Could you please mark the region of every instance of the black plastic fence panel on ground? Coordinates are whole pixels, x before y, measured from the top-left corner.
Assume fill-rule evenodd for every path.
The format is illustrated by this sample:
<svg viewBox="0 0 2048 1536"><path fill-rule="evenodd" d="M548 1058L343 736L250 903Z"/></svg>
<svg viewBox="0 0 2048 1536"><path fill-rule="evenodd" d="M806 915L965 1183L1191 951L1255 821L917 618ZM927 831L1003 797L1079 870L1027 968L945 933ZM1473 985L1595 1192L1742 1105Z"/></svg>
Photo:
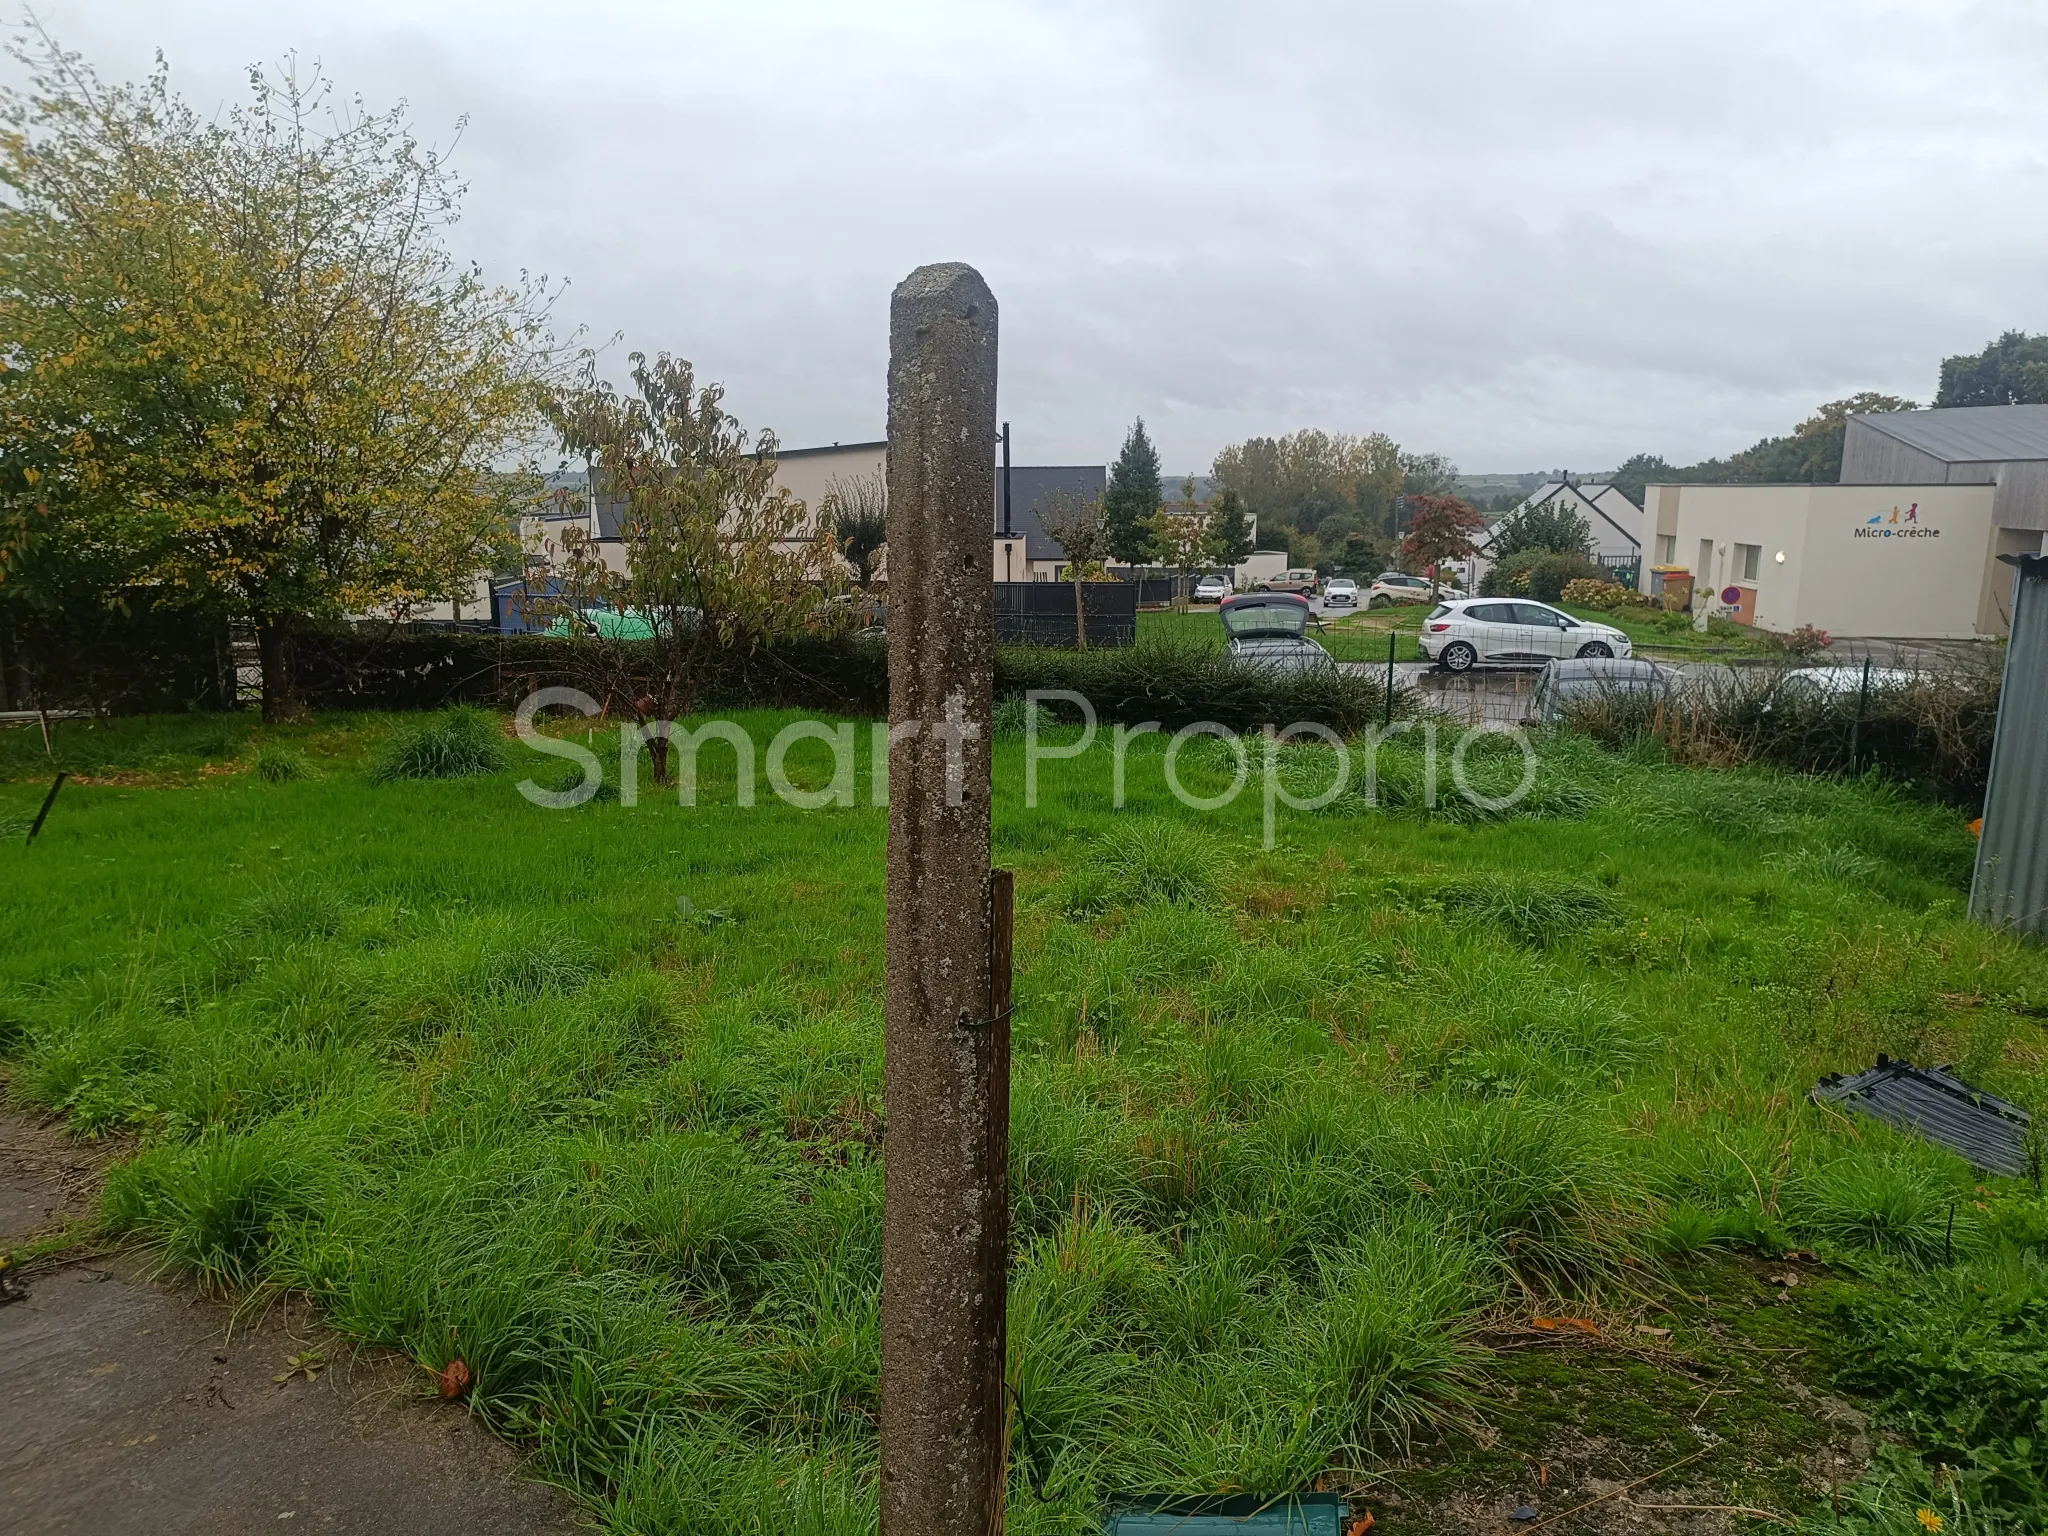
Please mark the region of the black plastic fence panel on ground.
<svg viewBox="0 0 2048 1536"><path fill-rule="evenodd" d="M995 583L995 632L999 644L1065 647L1079 647L1075 583L1066 582ZM1081 582L1078 587L1086 622L1087 646L1128 646L1135 643L1139 585L1133 581Z"/></svg>

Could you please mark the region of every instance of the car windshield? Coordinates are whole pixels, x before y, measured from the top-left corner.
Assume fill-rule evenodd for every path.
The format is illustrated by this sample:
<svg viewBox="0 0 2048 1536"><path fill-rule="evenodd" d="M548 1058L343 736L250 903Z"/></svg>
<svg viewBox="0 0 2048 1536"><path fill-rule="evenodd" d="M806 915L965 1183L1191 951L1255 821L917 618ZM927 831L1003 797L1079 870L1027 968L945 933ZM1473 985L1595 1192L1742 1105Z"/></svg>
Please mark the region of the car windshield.
<svg viewBox="0 0 2048 1536"><path fill-rule="evenodd" d="M1305 632L1310 614L1309 605L1300 598L1284 594L1254 594L1226 600L1220 613L1227 633L1234 638L1257 635L1301 636Z"/></svg>

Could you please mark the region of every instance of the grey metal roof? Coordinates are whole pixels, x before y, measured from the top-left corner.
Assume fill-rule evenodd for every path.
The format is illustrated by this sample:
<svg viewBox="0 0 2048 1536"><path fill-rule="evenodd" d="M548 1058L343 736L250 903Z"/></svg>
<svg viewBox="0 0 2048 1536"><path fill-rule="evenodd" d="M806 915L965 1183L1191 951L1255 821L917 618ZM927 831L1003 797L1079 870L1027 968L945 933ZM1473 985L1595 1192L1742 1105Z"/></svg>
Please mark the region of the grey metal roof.
<svg viewBox="0 0 2048 1536"><path fill-rule="evenodd" d="M2048 460L2048 404L1941 408L1906 412L1861 414L1849 418L1948 463L1963 463Z"/></svg>

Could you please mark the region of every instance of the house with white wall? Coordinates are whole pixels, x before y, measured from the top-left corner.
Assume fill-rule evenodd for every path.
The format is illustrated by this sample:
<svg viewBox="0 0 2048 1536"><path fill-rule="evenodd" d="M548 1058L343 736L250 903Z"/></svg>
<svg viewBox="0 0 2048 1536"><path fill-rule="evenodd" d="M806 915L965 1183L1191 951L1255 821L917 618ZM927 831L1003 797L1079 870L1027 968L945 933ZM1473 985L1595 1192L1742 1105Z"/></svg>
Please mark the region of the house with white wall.
<svg viewBox="0 0 2048 1536"><path fill-rule="evenodd" d="M1653 529L1653 565L1691 585L1693 606L1782 632L1810 625L1836 636L1967 640L2005 635L2009 629L2013 571L2000 557L2041 551L2048 528L2048 406L1997 406L1851 416L1846 428L1841 480L1823 485L1651 485L1645 494Z"/></svg>
<svg viewBox="0 0 2048 1536"><path fill-rule="evenodd" d="M1644 553L1645 512L1611 483L1580 483L1568 475L1538 487L1521 504L1498 519L1477 541L1479 574L1495 561L1490 552L1519 520L1540 508L1565 508L1585 519L1593 538L1593 559L1616 570L1640 569Z"/></svg>

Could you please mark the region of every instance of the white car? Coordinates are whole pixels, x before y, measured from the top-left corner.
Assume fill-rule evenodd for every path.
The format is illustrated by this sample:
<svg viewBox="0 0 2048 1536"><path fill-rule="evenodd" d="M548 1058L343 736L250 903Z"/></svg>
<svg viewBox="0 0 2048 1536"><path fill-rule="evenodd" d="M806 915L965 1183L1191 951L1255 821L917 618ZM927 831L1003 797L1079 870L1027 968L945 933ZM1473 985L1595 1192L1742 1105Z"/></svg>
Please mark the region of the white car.
<svg viewBox="0 0 2048 1536"><path fill-rule="evenodd" d="M1356 607L1360 600L1358 585L1355 580L1343 577L1333 577L1327 581L1322 595L1325 608L1340 606Z"/></svg>
<svg viewBox="0 0 2048 1536"><path fill-rule="evenodd" d="M1193 588L1192 599L1198 602L1220 602L1231 593L1231 585L1227 578L1217 575L1200 577Z"/></svg>
<svg viewBox="0 0 2048 1536"><path fill-rule="evenodd" d="M1866 683L1863 667L1853 664L1799 668L1788 671L1779 679L1778 688L1782 697L1809 700L1860 696ZM1871 694L1902 689L1919 680L1921 675L1911 669L1891 667L1872 667L1868 674L1868 686Z"/></svg>
<svg viewBox="0 0 2048 1536"><path fill-rule="evenodd" d="M1371 587L1367 601L1367 607L1381 607L1401 603L1427 602L1432 598L1431 584L1428 578L1400 572L1382 572ZM1465 595L1462 590L1439 583L1435 594L1438 600L1458 599Z"/></svg>
<svg viewBox="0 0 2048 1536"><path fill-rule="evenodd" d="M1480 598L1449 601L1433 610L1424 622L1418 643L1423 657L1452 672L1463 672L1480 663L1537 664L1560 658L1628 658L1632 648L1627 634L1611 626L1583 621L1547 604L1521 599Z"/></svg>

